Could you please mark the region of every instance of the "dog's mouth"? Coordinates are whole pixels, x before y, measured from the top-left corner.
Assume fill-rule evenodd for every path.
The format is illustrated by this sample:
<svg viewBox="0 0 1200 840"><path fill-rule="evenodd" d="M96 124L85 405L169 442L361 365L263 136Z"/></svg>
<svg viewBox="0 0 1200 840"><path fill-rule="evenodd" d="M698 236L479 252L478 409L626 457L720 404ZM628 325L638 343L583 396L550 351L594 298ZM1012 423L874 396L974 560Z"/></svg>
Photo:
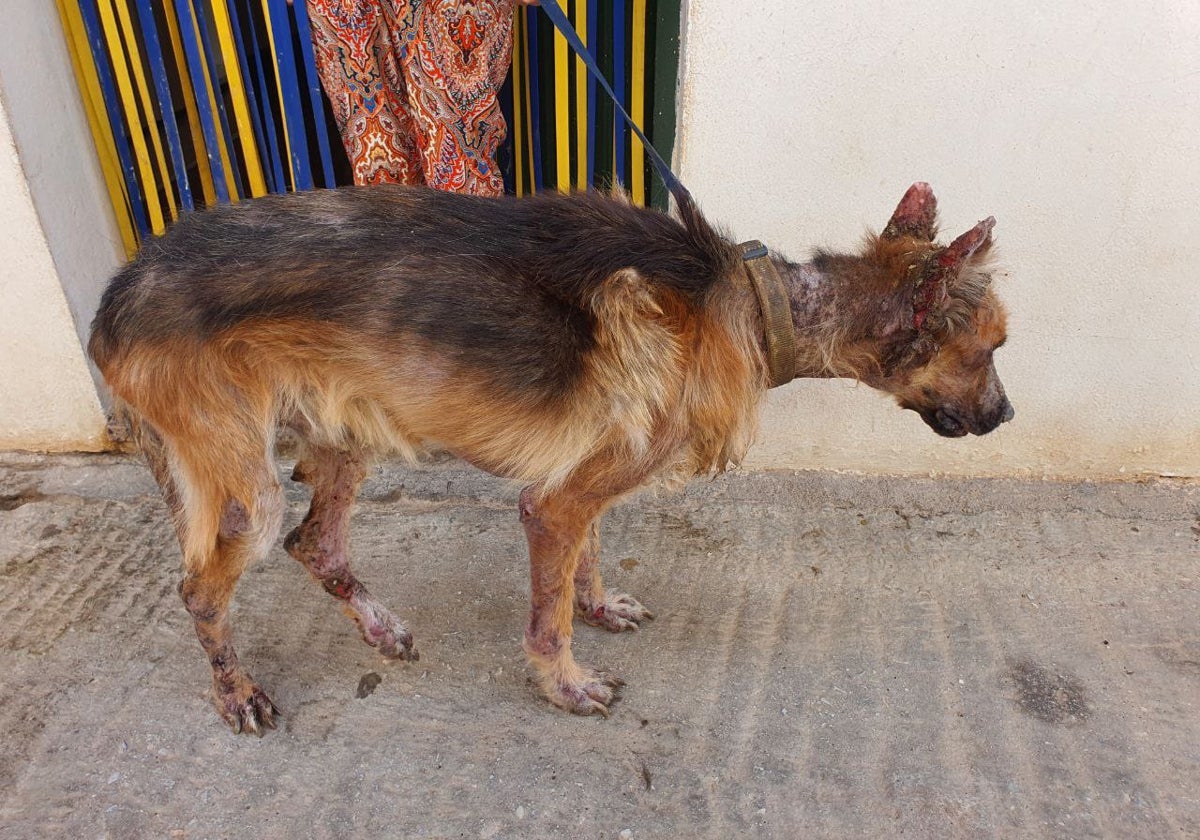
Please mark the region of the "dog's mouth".
<svg viewBox="0 0 1200 840"><path fill-rule="evenodd" d="M929 427L941 436L951 438L963 437L973 430L966 420L952 410L944 408L932 409L918 409L919 414Z"/></svg>
<svg viewBox="0 0 1200 840"><path fill-rule="evenodd" d="M1014 412L1007 400L1000 409L989 416L969 418L951 408L944 407L927 409L915 408L926 424L941 436L951 438L963 437L968 434L982 436L991 432L1003 423L1007 422L1013 418Z"/></svg>

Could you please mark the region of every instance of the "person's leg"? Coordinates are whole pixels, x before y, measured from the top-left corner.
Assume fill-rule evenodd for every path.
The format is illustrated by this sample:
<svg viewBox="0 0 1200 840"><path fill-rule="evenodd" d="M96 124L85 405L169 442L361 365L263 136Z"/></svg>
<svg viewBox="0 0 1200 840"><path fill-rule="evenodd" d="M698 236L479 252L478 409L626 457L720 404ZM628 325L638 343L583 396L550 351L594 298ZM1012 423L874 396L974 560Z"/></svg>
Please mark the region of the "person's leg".
<svg viewBox="0 0 1200 840"><path fill-rule="evenodd" d="M399 53L409 102L421 148L425 182L438 189L481 195L500 195L504 192L503 179L496 162L496 153L508 130L497 99L511 64L514 0L411 0L403 5L409 14L394 18L392 32L393 43L406 45Z"/></svg>
<svg viewBox="0 0 1200 840"><path fill-rule="evenodd" d="M423 167L396 49L391 39L391 13L377 0L307 0L315 58L322 85L331 103L336 123L352 168L355 184L393 183L414 184L424 183Z"/></svg>

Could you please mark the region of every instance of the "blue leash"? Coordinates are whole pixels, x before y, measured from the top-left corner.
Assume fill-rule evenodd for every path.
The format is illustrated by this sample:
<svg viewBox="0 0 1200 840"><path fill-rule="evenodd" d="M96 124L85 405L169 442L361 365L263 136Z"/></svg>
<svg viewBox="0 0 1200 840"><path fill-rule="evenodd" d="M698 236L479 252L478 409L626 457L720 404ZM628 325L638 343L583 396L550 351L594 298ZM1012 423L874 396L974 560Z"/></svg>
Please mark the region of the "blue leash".
<svg viewBox="0 0 1200 840"><path fill-rule="evenodd" d="M623 106L599 68L595 60L584 45L556 0L540 0L540 7L586 66L590 72L613 101L618 111L642 143L656 171L672 195L681 206L694 204L692 197Z"/></svg>

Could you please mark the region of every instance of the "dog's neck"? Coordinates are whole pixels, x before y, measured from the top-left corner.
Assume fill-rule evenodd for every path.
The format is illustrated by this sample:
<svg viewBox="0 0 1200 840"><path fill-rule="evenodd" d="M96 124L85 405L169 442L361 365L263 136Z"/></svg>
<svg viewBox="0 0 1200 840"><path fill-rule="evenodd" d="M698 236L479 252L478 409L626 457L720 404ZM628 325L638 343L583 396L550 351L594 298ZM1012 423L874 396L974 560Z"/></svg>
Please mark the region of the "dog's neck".
<svg viewBox="0 0 1200 840"><path fill-rule="evenodd" d="M863 379L862 372L856 369L855 361L847 357L843 343L844 335L840 334L837 326L848 295L852 295L853 291L844 287L853 279L840 272L823 270L815 261L797 264L779 260L775 265L787 288L797 344L797 378L824 378L849 377Z"/></svg>

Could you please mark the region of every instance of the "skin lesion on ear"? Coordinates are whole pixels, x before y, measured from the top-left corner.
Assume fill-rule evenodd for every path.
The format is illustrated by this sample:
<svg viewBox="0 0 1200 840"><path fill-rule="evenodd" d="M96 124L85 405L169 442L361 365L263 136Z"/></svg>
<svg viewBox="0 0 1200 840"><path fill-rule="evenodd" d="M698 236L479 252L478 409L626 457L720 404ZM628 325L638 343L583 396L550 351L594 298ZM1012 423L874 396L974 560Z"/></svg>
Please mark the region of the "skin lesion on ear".
<svg viewBox="0 0 1200 840"><path fill-rule="evenodd" d="M912 185L901 200L881 235L883 240L893 240L909 237L930 242L937 236L937 201L928 183L918 182Z"/></svg>

